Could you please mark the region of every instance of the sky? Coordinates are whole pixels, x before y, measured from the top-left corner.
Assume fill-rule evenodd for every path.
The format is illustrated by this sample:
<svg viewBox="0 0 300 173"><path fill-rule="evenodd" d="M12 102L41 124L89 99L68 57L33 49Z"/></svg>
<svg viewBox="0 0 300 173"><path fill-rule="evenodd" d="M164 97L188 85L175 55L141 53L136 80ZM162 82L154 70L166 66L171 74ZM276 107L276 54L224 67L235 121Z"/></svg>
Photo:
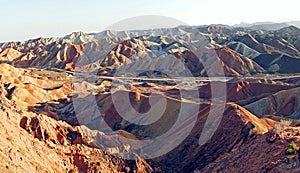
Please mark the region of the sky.
<svg viewBox="0 0 300 173"><path fill-rule="evenodd" d="M268 21L278 22L287 21L300 20L299 5L299 0L286 0L282 1L276 0L109 0L105 1L101 0L11 0L0 0L0 42L17 40L21 41L33 38L42 37L62 37L75 31L92 32L100 32L121 21L129 18L146 15L156 15L169 17L190 25L217 24L227 24L231 25L243 22L250 23Z"/></svg>

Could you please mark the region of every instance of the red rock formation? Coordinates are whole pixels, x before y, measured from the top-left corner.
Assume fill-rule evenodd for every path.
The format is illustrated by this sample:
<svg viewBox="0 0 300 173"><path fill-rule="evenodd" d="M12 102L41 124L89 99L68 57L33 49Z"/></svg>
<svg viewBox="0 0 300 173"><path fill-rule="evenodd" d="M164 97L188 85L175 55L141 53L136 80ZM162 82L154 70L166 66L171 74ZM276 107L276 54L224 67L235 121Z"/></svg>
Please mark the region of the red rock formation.
<svg viewBox="0 0 300 173"><path fill-rule="evenodd" d="M287 156L286 150L291 140L300 145L299 127L290 127L298 125L300 121L294 120L291 126L278 122L284 117L298 119L300 114L298 78L280 79L275 82L261 82L253 74L265 72L297 72L299 39L297 37L298 29L291 27L276 31L249 31L245 29L231 29L224 26L210 26L195 28L180 28L145 31L119 32L107 31L97 34L73 33L61 39L49 38L39 38L22 42L0 43L0 135L0 172L198 172L297 172L299 165L298 154ZM208 81L197 77L194 84L185 76L234 76L230 82L216 81ZM141 151L137 152L136 147L141 147L145 139L155 142L162 138L161 144L145 146ZM101 78L93 74L107 75L120 75L128 78ZM245 50L238 53L232 49L241 44ZM125 155L133 155L136 160L124 160ZM142 160L150 154L158 157ZM180 117L184 107L185 117ZM251 76L252 78L238 78L243 76ZM150 124L142 124L143 120ZM179 124L174 124L181 119Z"/></svg>
<svg viewBox="0 0 300 173"><path fill-rule="evenodd" d="M172 171L179 172L185 171L190 172L197 170L201 171L204 168L209 164L213 162L218 158L234 151L240 147L244 143L254 139L259 135L255 135L251 137L251 131L255 131L259 134L263 134L269 130L272 126L266 121L256 117L243 108L233 103L227 104L221 121L213 135L204 145L199 145L199 137L201 133L206 122L210 109L218 109L218 106L213 106L208 109L204 109L199 112L199 118L190 135L185 141L169 153L156 159L155 160L163 165L166 172ZM218 118L219 115L209 115ZM175 140L173 136L168 140ZM266 161L270 163L270 160ZM225 169L221 170L225 172Z"/></svg>
<svg viewBox="0 0 300 173"><path fill-rule="evenodd" d="M9 105L3 106L3 101L2 103L0 113L0 122L1 128L0 132L4 135L0 141L0 158L1 162L0 167L1 172L84 172L152 172L153 169L144 160L128 161L113 156L102 150L96 148L91 145L92 143L87 136L88 129L81 127L73 127L64 122L55 120L45 116L23 111L20 112L10 108Z"/></svg>

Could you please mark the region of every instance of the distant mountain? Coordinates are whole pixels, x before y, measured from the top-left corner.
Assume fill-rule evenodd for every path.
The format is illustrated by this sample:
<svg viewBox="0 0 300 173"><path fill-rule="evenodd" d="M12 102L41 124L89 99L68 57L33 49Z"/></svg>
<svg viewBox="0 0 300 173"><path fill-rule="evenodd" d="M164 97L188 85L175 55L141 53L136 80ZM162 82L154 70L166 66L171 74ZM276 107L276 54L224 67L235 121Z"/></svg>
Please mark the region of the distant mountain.
<svg viewBox="0 0 300 173"><path fill-rule="evenodd" d="M294 26L290 26L284 23L267 23L243 24L239 25L248 27L232 27L225 25L211 25L207 26L164 28L148 30L118 31L107 30L102 32L89 34L81 32L75 32L62 38L41 38L30 40L23 42L9 42L0 44L0 58L1 62L9 63L19 67L30 67L57 68L69 70L77 70L112 75L120 69L127 70L127 74L138 76L140 72L145 70L158 69L165 70L177 76L186 76L187 74L179 68L175 62L177 58L184 62L183 64L187 67L193 76L207 76L207 69L215 69L210 71L210 75L222 75L216 66L217 61L221 64L226 76L234 76L249 75L266 72L273 73L299 73L300 57L300 29ZM204 58L206 54L210 54L210 58ZM174 67L178 67L175 72Z"/></svg>
<svg viewBox="0 0 300 173"><path fill-rule="evenodd" d="M232 26L234 27L240 27L244 28L249 27L256 25L264 25L275 24L275 22L265 21L267 22L261 22L249 23L241 22L240 24L236 24Z"/></svg>
<svg viewBox="0 0 300 173"><path fill-rule="evenodd" d="M290 24L286 23L282 23L266 22L256 22L258 23L246 24L248 23L243 23L236 25L233 26L236 27L242 27L252 30L267 30L271 31L272 30L276 30L286 27L290 26Z"/></svg>
<svg viewBox="0 0 300 173"><path fill-rule="evenodd" d="M291 22L287 22L287 23L296 27L300 28L300 21L289 21Z"/></svg>
<svg viewBox="0 0 300 173"><path fill-rule="evenodd" d="M249 23L245 23L243 22L239 24L234 25L232 26L237 28L239 27L246 28L252 30L270 30L268 31L274 30L278 30L282 28L287 27L292 25L297 27L300 28L300 21L290 21L277 23L275 22L271 22L267 21L269 22L263 22Z"/></svg>

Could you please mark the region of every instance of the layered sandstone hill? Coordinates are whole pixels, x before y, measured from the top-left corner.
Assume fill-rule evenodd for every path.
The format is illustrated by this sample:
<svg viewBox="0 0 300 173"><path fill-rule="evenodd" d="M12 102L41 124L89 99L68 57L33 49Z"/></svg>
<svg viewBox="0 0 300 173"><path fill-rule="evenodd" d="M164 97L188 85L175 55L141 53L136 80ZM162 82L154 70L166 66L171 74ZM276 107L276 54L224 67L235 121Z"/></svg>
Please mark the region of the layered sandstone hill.
<svg viewBox="0 0 300 173"><path fill-rule="evenodd" d="M149 94L165 92L164 96L167 100L167 107L162 119L149 126L136 126L121 117L114 106L111 94L99 93L93 97L97 103L97 107L102 113L103 117L96 114L90 114L93 110L88 101L91 97L89 93L70 98L67 93L71 95L81 90L72 90L68 88L61 90L61 86L70 85L70 81L65 80L72 77L64 74L45 71L15 68L7 64L2 64L3 73L1 86L3 103L2 110L3 135L7 137L2 140L4 146L12 145L9 150L2 149L7 158L3 156L3 160L11 158L1 169L5 170L34 171L38 172L47 170L57 172L68 170L83 172L91 172L95 170L103 172L138 171L151 172L155 170L182 172L184 170L190 172L197 170L211 170L211 164L220 162L224 159L236 159L236 153L240 148L249 145L257 147L255 151L269 153L263 162L257 161L257 167L251 169L258 171L266 169L279 170L286 170L288 165L284 160L287 159L284 154L288 141L278 138L276 143L267 143L269 130L274 127L275 121L268 119L261 119L234 103L225 104L225 112L219 117L222 112L218 111L218 106L211 106L209 102L199 105L199 111L195 117L196 121L186 120L180 128L178 135L186 129L192 128L191 132L179 146L166 155L146 161L127 161L108 154L112 152L121 155L127 141L121 145L115 145L120 139L97 130L106 131L101 126L99 119L103 118L112 129L124 137L137 140L156 136L172 127L177 110L181 108L181 102L192 105L199 104L193 100L193 96L185 94L186 98L180 98L175 91L180 92L177 88L171 89L156 84L140 85L131 86L129 91L118 91L113 93L118 100L126 99L127 94L136 111L143 113L149 111ZM281 89L293 88L293 86L285 86L257 83L242 82L240 83L228 83L228 100L238 101L242 98L248 98L249 92L254 96L267 95L275 93ZM211 115L221 118L220 123L210 140L203 145L199 145L199 137L205 124L210 111L215 112ZM165 139L165 146L171 145L183 136L177 135L171 135ZM224 171L243 168L234 166L228 167L224 165L213 169ZM208 100L209 97L201 95L201 93L209 93L205 87L199 89L200 98ZM74 113L73 99L81 99L86 101L79 101L80 105ZM32 99L39 92L51 92L44 95L48 97ZM37 148L45 153L49 153L49 158L36 151ZM275 161L280 162L281 167L272 166ZM254 88L265 88L269 94ZM60 95L60 100L55 93L66 93L66 95ZM251 166L251 160L242 163ZM28 109L38 113L27 112ZM10 86L19 90L11 90ZM64 120L70 124L63 122L56 120ZM190 98L191 102L183 101ZM31 85L37 88L31 89ZM15 138L21 134L22 137ZM28 94L29 91L35 91ZM52 75L59 74L59 76Z"/></svg>
<svg viewBox="0 0 300 173"><path fill-rule="evenodd" d="M161 29L141 31L106 31L95 34L87 34L80 32L75 32L63 38L40 38L23 42L9 42L0 44L1 56L1 62L9 63L19 67L32 67L55 68L93 72L103 71L107 71L111 74L119 67L135 62L136 65L128 70L136 72L139 71L137 65L140 69L149 68L149 59L160 57L155 63L167 65L174 64L174 59L179 58L188 68L194 76L203 76L207 75L207 69L202 68L216 67L202 53L196 53L205 47L211 52L208 56L214 56L217 58L212 58L220 64L224 65L225 75L227 76L246 75L265 72L292 73L299 73L297 66L299 59L299 29L293 26L288 27L273 31L261 30L254 30L243 28L232 28L225 26L210 26L208 27L187 27L167 29ZM195 66L195 56L202 65ZM218 73L212 73L212 75L221 75Z"/></svg>
<svg viewBox="0 0 300 173"><path fill-rule="evenodd" d="M175 129L176 133L164 139L164 146L170 146L182 138L181 134L187 129L191 129L189 135L173 150L165 155L149 160L128 161L121 159L120 155L131 151L126 144L133 144L123 141L114 135L119 134L128 139L132 139L138 142L143 139L156 137L166 130L171 128L182 102L191 105L200 104L196 102L176 99L176 94L165 92L164 96L167 100L167 107L165 113L160 120L148 126L135 126L130 122L124 121L118 113L113 103L111 94L98 94L94 97L97 102L97 107L104 117L97 117L97 114L90 114L93 110L88 101L90 95L77 97L84 100L74 114L71 99L61 99L54 102L46 100L41 107L41 103L32 101L29 105L35 105L35 110L38 114L18 109L18 102L7 95L8 90L1 82L3 100L1 113L4 138L0 142L7 147L2 149L4 164L1 169L5 171L46 172L64 172L68 171L81 172L124 172L128 171L139 172L151 172L155 170L166 172L174 172L213 171L226 171L237 172L241 170L256 171L272 170L289 171L289 158L284 154L289 141L279 136L274 139L270 139L274 132L270 131L277 122L266 118L259 118L242 107L234 103L227 103L223 114L218 105L212 105L208 102L199 105L199 112L191 119L184 120L179 129ZM152 91L144 90L142 86L131 87L131 91L118 91L114 93L119 100L126 100L127 94L136 111L143 113L150 109L147 94L158 93L150 97L157 97L166 87L151 84L157 89ZM204 145L199 145L199 136L211 135L203 132L209 116L211 120L220 119L219 124L209 140ZM101 126L99 119L103 118L115 133L105 133L96 130L106 131ZM31 79L31 84L39 80L39 75L32 71L32 76L38 77ZM23 70L4 65L14 70L10 76L18 75L18 70ZM25 87L20 92L26 91L26 87L20 83L11 83L19 88ZM110 155L109 153L116 153L118 157ZM55 86L52 91L60 91ZM225 160L231 160L228 166ZM243 167L234 162L243 163ZM78 124L74 124L73 119L76 119ZM68 120L66 116L74 117ZM56 121L61 119L67 122ZM159 148L160 153L165 151ZM292 137L298 139L296 134ZM262 155L259 160L257 155ZM240 156L246 159L240 160ZM259 84L268 86L270 84ZM270 92L275 93L276 89ZM45 82L51 80L47 78Z"/></svg>
<svg viewBox="0 0 300 173"><path fill-rule="evenodd" d="M6 89L7 83L0 82L1 88L1 108L0 112L1 126L0 155L1 162L0 167L1 172L153 172L152 167L143 160L138 158L136 161L128 161L114 156L103 150L96 148L88 134L95 133L99 135L105 135L99 132L93 132L85 127L81 126L73 127L63 121L59 121L41 114L37 114L18 108L18 102L13 101L11 97L8 97L9 90ZM15 84L18 88L22 88L21 93L26 92L27 87L19 84ZM28 105L36 103L34 98ZM22 97L30 97L28 94ZM31 96L35 94L33 92Z"/></svg>
<svg viewBox="0 0 300 173"><path fill-rule="evenodd" d="M259 30L251 28L235 28L221 25L185 27L139 31L107 31L91 34L75 32L62 38L39 38L22 42L0 43L0 118L1 132L0 146L1 172L294 172L300 171L297 148L291 153L286 152L291 142L300 145L299 111L299 87L300 79L298 75L299 51L299 29L293 26L284 27L278 30Z"/></svg>
<svg viewBox="0 0 300 173"><path fill-rule="evenodd" d="M143 160L128 161L115 157L104 151L93 147L86 138L84 130L79 127L73 127L61 121L56 121L51 118L41 115L34 114L29 112L17 112L13 109L7 108L3 108L0 112L1 118L1 132L2 138L0 142L1 146L0 153L1 162L0 167L1 172L150 172L154 170Z"/></svg>
<svg viewBox="0 0 300 173"><path fill-rule="evenodd" d="M299 91L299 87L291 89L288 90L280 91L269 96L256 101L245 106L246 108L258 116L262 117L263 116L280 116L295 119L299 119L299 115L300 111L299 107L297 103L299 102L299 94L298 96Z"/></svg>
<svg viewBox="0 0 300 173"><path fill-rule="evenodd" d="M54 68L64 69L97 73L97 71L108 71L109 74L114 75L111 71L115 70L120 67L125 66L126 73L133 73L133 75L137 75L145 69L153 69L158 70L167 69L165 73L175 73L174 76L207 76L208 70L212 68L217 67L216 63L221 64L224 68L225 72L213 71L208 73L213 76L218 75L235 76L259 73L265 71L260 66L247 57L240 55L230 49L219 46L213 46L206 40L197 40L201 43L211 47L200 50L197 49L197 44L193 43L189 40L184 40L176 41L175 38L144 36L123 41L120 39L108 39L89 42L85 44L73 44L64 40L33 40L34 44L25 43L11 46L3 45L1 47L11 47L3 50L1 57L1 61L7 63L12 64L18 67L31 67ZM174 71L174 66L179 66L185 65L187 69L182 68L182 71ZM215 57L210 59L206 56ZM187 75L185 71L190 71Z"/></svg>

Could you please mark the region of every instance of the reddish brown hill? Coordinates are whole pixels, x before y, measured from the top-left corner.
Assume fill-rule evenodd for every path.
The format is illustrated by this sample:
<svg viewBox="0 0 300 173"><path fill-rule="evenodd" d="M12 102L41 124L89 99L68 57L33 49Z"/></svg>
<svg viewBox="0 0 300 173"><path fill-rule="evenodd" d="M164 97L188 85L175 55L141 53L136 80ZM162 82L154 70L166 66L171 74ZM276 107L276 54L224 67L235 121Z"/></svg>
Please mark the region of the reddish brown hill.
<svg viewBox="0 0 300 173"><path fill-rule="evenodd" d="M231 102L235 102L243 104L262 98L266 96L277 92L283 90L294 88L294 86L288 86L276 84L270 84L251 82L247 82L243 81L241 82L232 82L226 83L227 89L227 101ZM218 82L212 84L210 84L205 87L200 89L199 93L206 93L201 91L205 91L211 87L210 85L214 85L218 86ZM209 99L210 95L209 94L208 97L204 97Z"/></svg>
<svg viewBox="0 0 300 173"><path fill-rule="evenodd" d="M55 168L63 170L67 169L82 170L89 173L93 169L101 170L108 169L117 172L123 170L138 170L151 172L154 167L165 171L186 172L193 172L194 170L207 171L215 170L222 171L238 169L244 170L244 168L234 165L235 160L250 170L259 171L270 169L286 170L273 162L279 162L284 165L282 160L286 159L284 154L287 142L279 140L269 145L266 139L268 131L273 127L275 122L271 120L258 118L242 107L232 103L227 103L223 114L218 105L210 105L207 92L209 84L198 91L206 101L199 105L198 119L190 134L182 143L169 153L158 158L146 161L128 162L106 154L101 150L90 147L95 145L93 136L96 134L110 146L115 138L109 135L103 136L105 134L80 127L73 127L56 119L64 120L74 125L79 117L79 123L95 129L99 127L98 114L91 114L90 97L84 95L79 97L82 101L75 115L72 101L66 96L56 96L50 93L52 102L48 100L39 100L25 103L33 105L31 110L53 117L51 118L23 111L22 115L8 109L9 117L16 120L3 119L4 130L11 129L19 129L25 137L18 141L13 138L12 143L16 142L22 146L29 146L23 150L13 148L12 153L16 159L20 157L24 160L29 160L28 165L36 165L40 171L55 169L54 166L47 166L33 162L26 154L22 155L22 151L35 152L34 147L24 141L32 141L34 136L36 142L35 147L42 148L44 152L59 153L51 159L45 158L46 165L53 165L57 162L66 163L64 167ZM132 91L118 91L111 93L99 93L93 97L96 101L99 110L102 114L106 123L120 135L127 138L138 140L148 137L160 135L167 129L171 128L174 123L174 118L181 107L181 103L189 105L197 105L191 100L181 100L170 96L175 94L167 90L165 97L162 90L157 91L150 97L165 98L167 105L165 112L160 120L148 126L134 126L121 117L112 101L112 94L120 100L129 96L129 100L136 111L143 113L150 110L149 99L149 92L144 93L137 87L131 86ZM38 92L43 92L52 85L51 93L67 93L57 88L54 75L47 75L43 72L18 69L4 63L1 69L7 72L2 79L19 88L18 93L12 92L12 97L6 97L9 90L2 84L3 99L10 99L21 105L23 99L18 100L13 98L30 98L30 95L23 94L31 91L33 95L38 95ZM233 83L227 83L228 99L235 101L249 100L250 94L259 98L266 94L270 94L279 90L292 88L292 86L287 86L245 82ZM199 146L199 139L204 127L208 120L208 116L212 119L222 118L213 135L205 144ZM176 134L180 134L192 126L193 122L188 119L177 130ZM183 136L177 135L171 135L166 138L166 146L170 146ZM251 150L247 148L256 149L255 153L266 152L270 153L262 156L260 161L256 156L247 154ZM22 163L15 161L7 162L8 169L13 169ZM105 148L110 152L118 152L121 148ZM31 166L18 169L22 171L33 170ZM40 155L32 154L36 161L42 159ZM9 135L8 139L3 139L4 145L8 145L6 140L11 140ZM227 159L232 161L229 166L224 163ZM252 161L257 165L250 169ZM10 120L13 125L4 124ZM20 93L24 97L14 97ZM102 158L108 158L108 160L102 162ZM37 102L45 102L38 106ZM5 155L11 155L6 150ZM245 156L245 160L238 159ZM35 85L40 87L32 89ZM40 78L42 73L45 78ZM239 151L246 155L242 156ZM219 163L219 166L212 166ZM5 165L2 169L7 169ZM25 85L26 81L30 83ZM112 162L117 164L108 164Z"/></svg>
<svg viewBox="0 0 300 173"><path fill-rule="evenodd" d="M63 122L59 122L51 118L26 112L17 113L9 108L5 108L5 111L0 110L0 115L1 134L6 136L0 139L0 157L1 161L0 168L1 172L95 172L152 172L152 168L143 160L133 161L128 161L117 158L99 149L93 147L89 145L89 141L86 137L85 130L80 127L73 127Z"/></svg>
<svg viewBox="0 0 300 173"><path fill-rule="evenodd" d="M0 64L0 71L1 77L0 82L4 83L5 92L7 93L6 97L15 102L17 107L26 110L30 106L34 106L38 103L47 102L59 99L66 98L72 94L72 91L70 79L65 73L62 73L40 70L33 71L20 68L16 68L8 64Z"/></svg>
<svg viewBox="0 0 300 173"><path fill-rule="evenodd" d="M241 145L236 147L230 152L226 153L213 162L209 164L204 168L199 170L204 173L219 172L225 172L236 173L243 172L247 173L258 172L290 172L294 173L299 172L298 163L299 163L298 159L296 155L286 156L285 151L288 145L288 141L279 139L277 138L275 141L269 142L270 138L273 134L271 133L266 133L268 134L255 136L246 141Z"/></svg>
<svg viewBox="0 0 300 173"><path fill-rule="evenodd" d="M295 119L299 119L300 109L298 103L300 98L299 97L299 93L300 89L299 87L291 89L280 91L261 99L247 105L244 107L246 108L258 116L266 116L273 115L283 117L287 117Z"/></svg>
<svg viewBox="0 0 300 173"><path fill-rule="evenodd" d="M227 105L221 121L215 132L213 134L212 138L207 141L204 145L199 145L199 138L207 119L209 112L208 108L200 110L198 120L189 137L173 151L159 158L155 159L158 162L162 164L166 172L193 172L195 169L200 171L209 164L214 162L218 158L237 149L242 145L255 138L249 134L255 131L260 134L266 133L271 126L270 122L256 117L243 108L235 104L229 103ZM214 117L213 119L218 117L217 111L218 107L213 106L209 109L215 110L213 114L209 115ZM276 158L266 161L270 163L278 158ZM257 145L257 150L264 149ZM175 140L173 136L168 140ZM243 163L245 161L238 160Z"/></svg>
<svg viewBox="0 0 300 173"><path fill-rule="evenodd" d="M214 92L215 99L225 100L228 102L235 102L241 105L244 105L260 99L267 96L275 93L282 90L286 90L290 89L295 88L295 86L289 85L272 84L253 82L248 82L244 81L238 82L216 82L212 81L198 89L199 96L203 101L212 99L212 93L211 89L212 87L216 88ZM186 98L193 99L194 90L189 90L173 88L174 89L162 89L166 94L172 97L177 98L181 98L183 93Z"/></svg>
<svg viewBox="0 0 300 173"><path fill-rule="evenodd" d="M183 53L183 58L187 61L186 65L191 72L197 76L197 74L201 76L209 75L210 76L236 76L247 75L256 73L263 72L263 69L254 62L248 58L241 56L227 48L217 48L205 49L193 51L187 51Z"/></svg>
<svg viewBox="0 0 300 173"><path fill-rule="evenodd" d="M4 50L0 53L1 60L0 58L0 60L3 61L7 62L11 62L22 55L22 53L12 48L8 48Z"/></svg>
<svg viewBox="0 0 300 173"><path fill-rule="evenodd" d="M182 75L186 75L181 67L174 71L175 66L177 65L172 58L182 59L183 63L191 74L195 76L204 76L208 75L213 76L236 76L254 74L263 72L264 70L249 58L242 56L231 50L225 47L213 48L203 48L192 51L192 50L185 50L186 48L182 45L181 48L176 42L172 43L165 43L164 48L159 47L156 42L151 44L148 40L152 40L152 36L143 41L136 39L127 40L117 45L106 57L100 65L104 67L116 68L125 66L128 73L135 73L139 71L146 71L155 67L155 70L164 70L159 68L164 64L164 69L172 69L173 65L173 71L169 73L175 76ZM154 58L157 51L161 53L168 53L170 58ZM161 37L159 43L164 41L165 37ZM152 61L148 60L150 56L154 59ZM179 51L182 49L186 51ZM172 49L171 47L176 47Z"/></svg>
<svg viewBox="0 0 300 173"><path fill-rule="evenodd" d="M81 44L73 44L66 40L44 39L40 38L23 43L14 42L9 45L3 45L3 50L0 56L1 60L19 67L28 67L57 68L71 70L78 70L92 72L97 70L116 69L131 64L127 71L131 72L145 71L154 67L159 70L162 65L166 66L165 69L172 69L177 66L175 57L183 60L183 63L193 75L202 76L208 74L212 76L216 75L237 76L263 72L264 70L250 59L239 54L225 47L213 48L205 48L195 51L187 50L186 46L188 42L176 42L173 38L144 36L140 38L135 38L124 40L116 38L110 39L97 40ZM175 60L164 58L149 61L149 59L144 60L145 57L153 57L160 56L160 54L169 55ZM186 75L183 71L179 71L177 75ZM209 68L211 72L207 73ZM174 70L169 73L175 73Z"/></svg>

